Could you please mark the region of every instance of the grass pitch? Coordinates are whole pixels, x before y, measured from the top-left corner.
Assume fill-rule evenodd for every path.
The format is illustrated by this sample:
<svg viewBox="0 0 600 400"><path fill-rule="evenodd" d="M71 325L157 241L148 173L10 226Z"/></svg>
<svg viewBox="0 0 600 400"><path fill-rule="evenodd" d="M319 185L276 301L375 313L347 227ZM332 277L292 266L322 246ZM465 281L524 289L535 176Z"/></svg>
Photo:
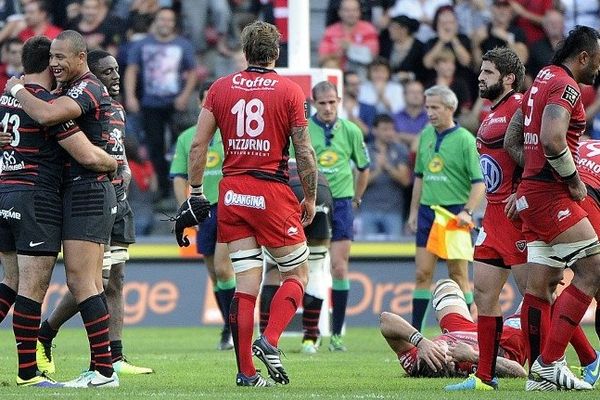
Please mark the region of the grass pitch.
<svg viewBox="0 0 600 400"><path fill-rule="evenodd" d="M317 355L299 354L300 337L284 337L279 344L286 354L283 362L291 378L291 385L260 389L235 387L236 366L233 351L224 352L215 350L219 331L215 328L126 328L124 340L125 353L133 363L155 368L156 374L141 376L121 376L121 387L117 389L69 389L53 390L16 387L16 353L12 329L0 329L0 399L36 399L40 398L65 399L187 399L417 399L421 400L436 399L554 399L558 396L567 398L598 399L600 395L597 391L582 393L524 393L524 380L502 379L499 392L447 393L442 390L445 384L457 382L457 379L423 379L405 378L395 356L389 349L376 328L350 328L346 336L347 353L332 353L327 350L328 337ZM58 371L53 377L59 381L75 378L88 364L87 341L83 329L70 328L62 330L56 341L55 355ZM595 346L598 342L592 329L587 331ZM567 357L573 364L577 360L572 350ZM255 358L259 368L263 365Z"/></svg>

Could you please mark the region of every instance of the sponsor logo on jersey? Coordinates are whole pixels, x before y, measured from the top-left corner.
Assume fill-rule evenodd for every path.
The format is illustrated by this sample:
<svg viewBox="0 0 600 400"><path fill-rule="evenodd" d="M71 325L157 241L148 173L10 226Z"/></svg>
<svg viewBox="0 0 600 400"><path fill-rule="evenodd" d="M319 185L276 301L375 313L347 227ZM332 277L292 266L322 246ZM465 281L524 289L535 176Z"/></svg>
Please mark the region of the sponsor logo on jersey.
<svg viewBox="0 0 600 400"><path fill-rule="evenodd" d="M578 161L578 165L595 173L596 174L600 174L600 165L594 161L590 159L586 158L580 158Z"/></svg>
<svg viewBox="0 0 600 400"><path fill-rule="evenodd" d="M207 154L206 168L213 168L217 167L220 163L221 161L221 157L219 153L215 151L210 151Z"/></svg>
<svg viewBox="0 0 600 400"><path fill-rule="evenodd" d="M480 165L484 178L487 193L493 193L497 191L500 187L503 179L503 174L500 165L492 156L485 154L480 157Z"/></svg>
<svg viewBox="0 0 600 400"><path fill-rule="evenodd" d="M438 173L442 171L444 167L444 162L442 158L438 155L435 155L431 160L428 165L428 168L430 172L434 173Z"/></svg>
<svg viewBox="0 0 600 400"><path fill-rule="evenodd" d="M326 151L319 155L319 161L318 159L319 165L320 165L324 167L330 167L336 164L339 159L339 157L335 151L330 150L326 150Z"/></svg>
<svg viewBox="0 0 600 400"><path fill-rule="evenodd" d="M271 144L269 140L255 139L228 139L228 144L229 150L244 151L251 151L266 152L270 151Z"/></svg>
<svg viewBox="0 0 600 400"><path fill-rule="evenodd" d="M242 73L238 73L233 76L232 80L234 87L245 89L251 89L258 88L262 89L269 88L273 88L279 81L275 79L266 78L259 76L253 79L242 78Z"/></svg>
<svg viewBox="0 0 600 400"><path fill-rule="evenodd" d="M580 95L579 91L575 88L573 86L567 85L566 86L562 94L561 98L565 100L572 106L574 106L578 99Z"/></svg>
<svg viewBox="0 0 600 400"><path fill-rule="evenodd" d="M19 220L21 219L21 215L18 211L13 211L14 207L9 208L11 209L0 209L0 216L5 219L14 219Z"/></svg>
<svg viewBox="0 0 600 400"><path fill-rule="evenodd" d="M81 81L78 85L71 88L67 91L67 95L72 98L77 99L83 92L87 86L89 84L85 81Z"/></svg>
<svg viewBox="0 0 600 400"><path fill-rule="evenodd" d="M490 118L487 123L488 125L497 124L505 124L507 123L507 119L506 116L502 116L500 117Z"/></svg>
<svg viewBox="0 0 600 400"><path fill-rule="evenodd" d="M527 244L525 240L519 240L515 242L515 245L518 251L523 252L526 250Z"/></svg>
<svg viewBox="0 0 600 400"><path fill-rule="evenodd" d="M266 209L266 204L264 196L257 196L253 195L239 194L233 191L234 190L230 190L225 193L224 200L224 204L227 206L239 206L252 208L259 209Z"/></svg>
<svg viewBox="0 0 600 400"><path fill-rule="evenodd" d="M288 236L294 236L298 234L299 233L299 229L298 228L294 226L290 226L287 231Z"/></svg>
<svg viewBox="0 0 600 400"><path fill-rule="evenodd" d="M6 106L16 108L22 108L22 107L18 100L15 98L11 96L7 95L2 95L0 98L0 105L2 106Z"/></svg>
<svg viewBox="0 0 600 400"><path fill-rule="evenodd" d="M14 150L10 151L3 151L2 168L3 171L17 171L25 168L24 161L17 163Z"/></svg>
<svg viewBox="0 0 600 400"><path fill-rule="evenodd" d="M44 241L39 242L35 242L31 241L29 243L29 247L36 247L45 243Z"/></svg>
<svg viewBox="0 0 600 400"><path fill-rule="evenodd" d="M571 215L571 211L568 207L567 209L558 211L557 216L558 221L561 221L565 219Z"/></svg>

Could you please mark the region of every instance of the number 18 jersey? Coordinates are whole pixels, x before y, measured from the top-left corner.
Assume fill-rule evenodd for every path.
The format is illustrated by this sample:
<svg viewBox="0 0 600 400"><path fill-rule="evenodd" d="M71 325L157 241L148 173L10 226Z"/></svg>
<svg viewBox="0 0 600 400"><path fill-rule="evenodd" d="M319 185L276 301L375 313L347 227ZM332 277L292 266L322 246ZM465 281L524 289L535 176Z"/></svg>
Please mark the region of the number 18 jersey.
<svg viewBox="0 0 600 400"><path fill-rule="evenodd" d="M269 69L257 67L250 68L224 77L216 81L209 90L204 107L213 113L222 136L224 152L223 175L228 176L232 175L249 174L257 178L287 182L288 178L287 167L291 128L307 125L307 106L303 92L297 84Z"/></svg>

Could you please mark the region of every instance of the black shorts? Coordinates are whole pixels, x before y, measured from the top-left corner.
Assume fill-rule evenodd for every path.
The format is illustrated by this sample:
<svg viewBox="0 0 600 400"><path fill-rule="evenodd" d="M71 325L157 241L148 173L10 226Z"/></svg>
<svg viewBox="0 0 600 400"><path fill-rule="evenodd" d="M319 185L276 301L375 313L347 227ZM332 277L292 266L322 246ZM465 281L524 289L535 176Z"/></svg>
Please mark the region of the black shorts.
<svg viewBox="0 0 600 400"><path fill-rule="evenodd" d="M109 240L117 212L117 204L114 186L109 181L99 182L94 181L71 185L65 188L63 199L63 229L62 236L63 240L78 240L104 244L109 244Z"/></svg>
<svg viewBox="0 0 600 400"><path fill-rule="evenodd" d="M316 209L316 213L312 223L303 229L307 240L314 239L316 240L331 239L332 235L332 222L333 200L329 186L325 185L319 183L317 187ZM304 197L302 185L292 184L291 187L295 195L300 202Z"/></svg>
<svg viewBox="0 0 600 400"><path fill-rule="evenodd" d="M0 251L5 252L15 251L19 254L38 256L56 256L61 248L62 202L59 194L48 191L30 190L0 192Z"/></svg>
<svg viewBox="0 0 600 400"><path fill-rule="evenodd" d="M115 243L131 244L135 243L135 237L134 214L127 200L117 202L117 211L114 224L112 228L111 237L111 243Z"/></svg>

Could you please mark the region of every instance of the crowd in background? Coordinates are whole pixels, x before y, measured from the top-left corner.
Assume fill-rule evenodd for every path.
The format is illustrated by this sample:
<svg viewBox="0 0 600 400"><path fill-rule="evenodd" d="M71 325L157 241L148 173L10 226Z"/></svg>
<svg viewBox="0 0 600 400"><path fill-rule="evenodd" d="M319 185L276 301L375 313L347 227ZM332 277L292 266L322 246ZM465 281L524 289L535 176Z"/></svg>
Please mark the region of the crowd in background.
<svg viewBox="0 0 600 400"><path fill-rule="evenodd" d="M460 104L454 118L474 134L491 106L478 97L477 78L482 54L496 46L507 46L513 49L527 66L527 86L542 67L548 64L558 44L576 24L600 27L600 1L590 0L329 0L320 38L310 38L318 47L312 65L340 69L344 72L344 91L341 116L356 123L364 134L371 159L370 181L356 223L357 238L372 240L398 240L405 232L404 226L410 204L415 152L419 134L428 121L424 106L424 89L436 84L449 86L457 95ZM127 109L126 148L133 175L129 198L136 215L136 228L140 236L159 231L155 223L157 210L170 210L175 207L168 169L173 145L179 133L195 123L197 111L197 91L201 83L241 69L244 62L238 35L247 23L258 18L274 23L283 31L280 66L287 65L287 0L0 0L0 88L12 76L21 74L20 55L23 41L39 33L54 38L61 30L74 29L83 34L90 49L103 48L114 54L119 62L123 92L121 101ZM588 121L588 135L600 139L600 92L590 85L582 90Z"/></svg>

